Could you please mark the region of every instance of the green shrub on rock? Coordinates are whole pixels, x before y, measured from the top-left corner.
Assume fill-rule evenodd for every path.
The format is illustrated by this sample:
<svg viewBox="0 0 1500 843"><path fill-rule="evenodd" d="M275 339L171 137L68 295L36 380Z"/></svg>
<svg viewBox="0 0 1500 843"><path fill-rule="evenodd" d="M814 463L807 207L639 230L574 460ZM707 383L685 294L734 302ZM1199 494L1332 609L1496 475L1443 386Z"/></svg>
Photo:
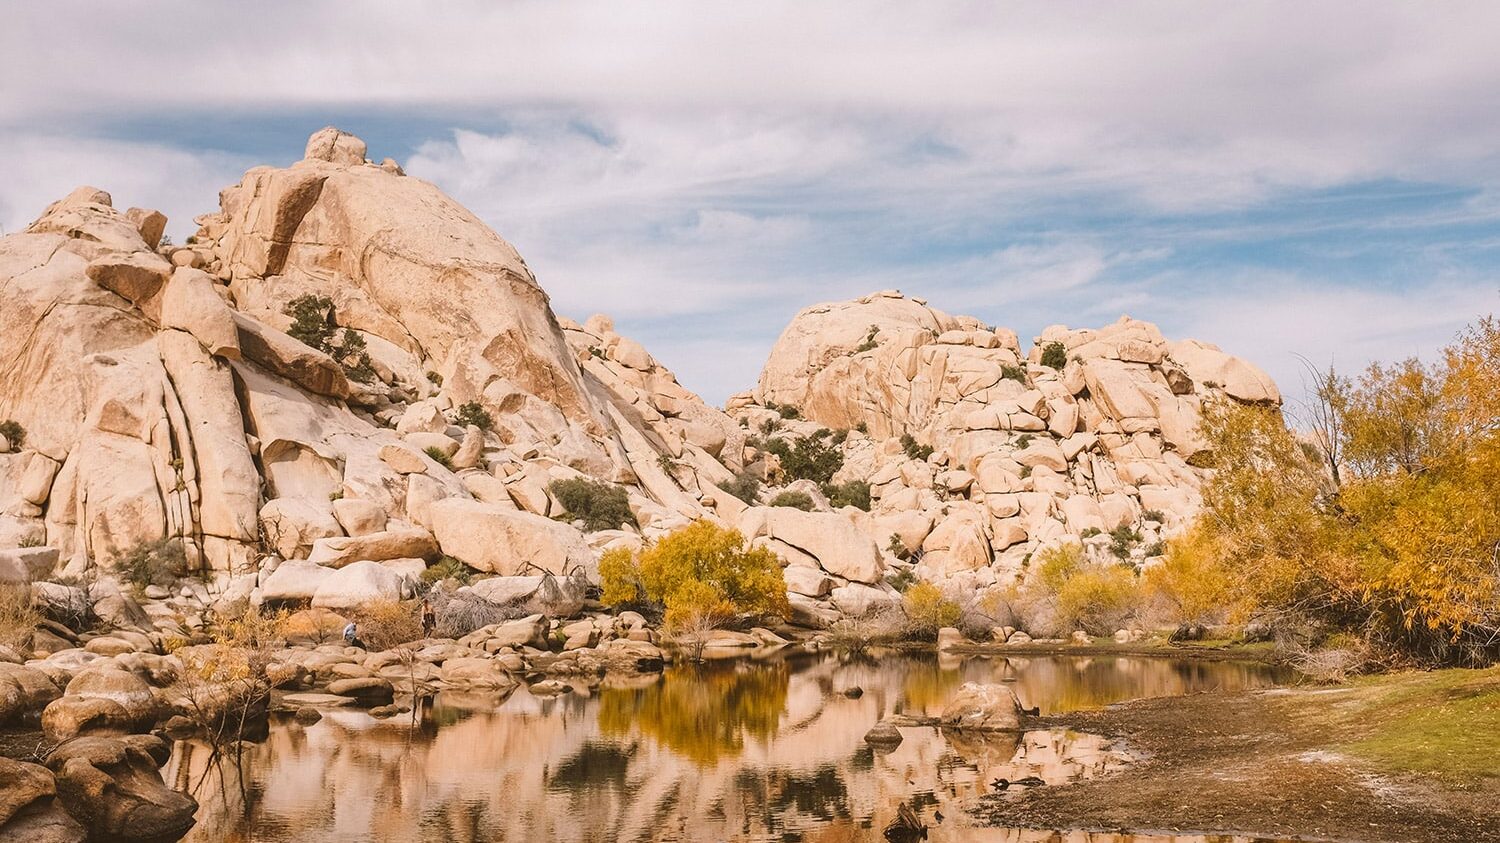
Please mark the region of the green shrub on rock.
<svg viewBox="0 0 1500 843"><path fill-rule="evenodd" d="M828 499L831 506L836 509L846 506L852 506L865 511L870 511L871 505L870 483L856 479L839 484L827 483L822 486L821 490Z"/></svg>
<svg viewBox="0 0 1500 843"><path fill-rule="evenodd" d="M1040 361L1042 365L1057 370L1063 369L1067 362L1066 348L1063 343L1054 341L1048 343L1044 346Z"/></svg>
<svg viewBox="0 0 1500 843"><path fill-rule="evenodd" d="M805 492L789 490L780 492L772 498L769 504L774 507L786 507L798 509L804 511L812 511L815 507L813 499Z"/></svg>
<svg viewBox="0 0 1500 843"><path fill-rule="evenodd" d="M489 412L477 401L470 401L460 405L455 415L455 424L461 427L475 426L483 430L490 430L493 425L493 419Z"/></svg>
<svg viewBox="0 0 1500 843"><path fill-rule="evenodd" d="M0 437L4 437L13 450L18 450L23 446L26 434L23 427L16 421L8 419L0 422Z"/></svg>
<svg viewBox="0 0 1500 843"><path fill-rule="evenodd" d="M626 490L618 485L581 478L554 480L547 488L570 516L585 521L585 530L594 531L619 528L624 524L634 522Z"/></svg>

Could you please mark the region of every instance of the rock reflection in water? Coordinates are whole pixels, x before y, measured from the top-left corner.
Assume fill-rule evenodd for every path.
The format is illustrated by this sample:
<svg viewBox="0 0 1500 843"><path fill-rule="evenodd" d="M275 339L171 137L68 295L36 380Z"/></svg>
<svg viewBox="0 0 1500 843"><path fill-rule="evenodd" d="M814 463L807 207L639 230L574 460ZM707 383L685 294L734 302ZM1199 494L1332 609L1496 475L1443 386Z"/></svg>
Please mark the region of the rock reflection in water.
<svg viewBox="0 0 1500 843"><path fill-rule="evenodd" d="M902 802L910 802L929 823L940 809L946 820L933 828L933 840L1130 843L1150 837L1079 837L990 829L964 829L963 805L987 790L992 779L1036 776L1054 784L1119 769L1127 760L1100 737L1056 729L987 737L947 734L932 728L902 728L904 742L890 752L874 752L862 739L872 724L893 713L935 714L962 681L1014 681L1023 703L1053 711L1147 695L1271 684L1277 677L1267 669L1225 664L1186 666L1158 660L1041 658L944 661L891 654L877 659L804 658L799 661L675 668L662 675L544 700L521 690L508 696L443 694L417 724L403 717L382 721L356 711L332 710L311 727L279 720L264 743L246 746L241 764L213 764L203 746L180 744L165 774L203 803L189 841L393 841L874 840ZM854 685L865 692L855 699L841 693Z"/></svg>

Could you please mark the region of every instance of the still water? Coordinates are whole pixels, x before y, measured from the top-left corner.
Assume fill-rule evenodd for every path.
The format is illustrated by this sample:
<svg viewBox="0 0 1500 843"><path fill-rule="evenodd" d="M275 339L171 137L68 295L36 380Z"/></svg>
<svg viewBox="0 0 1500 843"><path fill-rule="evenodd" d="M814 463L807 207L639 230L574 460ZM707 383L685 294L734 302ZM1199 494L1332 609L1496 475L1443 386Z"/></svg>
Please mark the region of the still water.
<svg viewBox="0 0 1500 843"><path fill-rule="evenodd" d="M1129 750L1092 735L1056 729L980 738L923 727L902 728L904 741L892 751L873 751L862 737L880 719L893 714L936 715L963 681L1010 682L1024 706L1039 706L1044 714L1091 708L1133 698L1271 686L1289 678L1276 668L1255 664L1120 657L943 658L890 654L857 658L827 655L689 668L551 698L534 697L523 688L506 695L440 695L415 723L410 715L379 721L361 712L332 710L313 726L277 718L266 741L246 748L239 764L212 763L205 747L180 742L163 775L202 803L190 840L334 843L376 841L730 841L831 843L876 840L904 801L917 810L937 843L1238 843L1249 838L1139 835L973 828L963 806L989 790L992 779L1036 776L1052 784L1113 772L1130 764Z"/></svg>

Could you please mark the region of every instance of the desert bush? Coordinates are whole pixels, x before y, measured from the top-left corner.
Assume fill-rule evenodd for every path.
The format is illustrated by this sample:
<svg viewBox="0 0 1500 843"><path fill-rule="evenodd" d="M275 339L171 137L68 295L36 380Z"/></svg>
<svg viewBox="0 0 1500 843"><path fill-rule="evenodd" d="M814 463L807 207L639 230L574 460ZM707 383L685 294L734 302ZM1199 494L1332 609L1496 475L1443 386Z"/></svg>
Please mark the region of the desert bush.
<svg viewBox="0 0 1500 843"><path fill-rule="evenodd" d="M293 319L287 332L290 336L311 347L328 354L338 362L350 379L363 383L373 382L376 374L363 336L351 328L347 328L339 335L332 299L311 294L304 294L288 302L282 311Z"/></svg>
<svg viewBox="0 0 1500 843"><path fill-rule="evenodd" d="M469 401L460 405L455 415L455 424L461 427L475 426L483 430L490 430L493 426L493 419L490 413L477 401Z"/></svg>
<svg viewBox="0 0 1500 843"><path fill-rule="evenodd" d="M175 654L184 666L173 686L178 707L216 750L227 744L238 747L238 741L264 722L272 687L271 666L285 643L286 611L264 615L254 607L239 615L222 619L213 627L211 644L178 649Z"/></svg>
<svg viewBox="0 0 1500 843"><path fill-rule="evenodd" d="M1129 620L1141 608L1136 576L1133 571L1121 565L1093 565L1077 572L1065 581L1057 594L1059 616L1067 626L1085 631L1094 636L1108 635L1127 625Z"/></svg>
<svg viewBox="0 0 1500 843"><path fill-rule="evenodd" d="M30 588L24 584L14 583L0 583L0 645L23 649L28 646L35 628L42 618L32 605Z"/></svg>
<svg viewBox="0 0 1500 843"><path fill-rule="evenodd" d="M594 531L620 528L623 524L634 523L634 517L630 509L628 494L623 486L581 478L554 480L547 488L572 518L584 520L587 531Z"/></svg>
<svg viewBox="0 0 1500 843"><path fill-rule="evenodd" d="M1017 365L1001 364L1002 378L1011 380L1025 385L1028 381L1025 366Z"/></svg>
<svg viewBox="0 0 1500 843"><path fill-rule="evenodd" d="M435 636L449 638L459 638L481 628L524 616L524 609L519 607L501 606L487 600L471 592L436 586L427 596L433 610L436 623Z"/></svg>
<svg viewBox="0 0 1500 843"><path fill-rule="evenodd" d="M602 602L611 605L650 603L661 607L668 628L686 629L705 623L723 624L740 615L785 618L791 613L779 559L768 549L750 546L738 531L721 528L708 521L697 521L657 540L636 552L621 547L604 553L599 566L603 587Z"/></svg>
<svg viewBox="0 0 1500 843"><path fill-rule="evenodd" d="M1045 345L1040 359L1041 365L1057 370L1063 369L1067 362L1066 348L1063 343L1054 341Z"/></svg>
<svg viewBox="0 0 1500 843"><path fill-rule="evenodd" d="M852 506L865 511L869 511L871 507L870 485L867 481L851 480L840 484L828 483L822 485L821 490L833 508L839 508L845 506Z"/></svg>
<svg viewBox="0 0 1500 843"><path fill-rule="evenodd" d="M734 479L723 485L722 488L734 497L751 506L756 505L761 489L761 481L754 473L747 470L742 470L735 475Z"/></svg>
<svg viewBox="0 0 1500 843"><path fill-rule="evenodd" d="M183 542L174 536L156 540L140 542L128 549L116 562L116 569L124 580L138 590L154 585L164 587L171 586L177 577L186 572L186 558Z"/></svg>
<svg viewBox="0 0 1500 843"><path fill-rule="evenodd" d="M1142 521L1149 521L1159 523L1157 524L1165 523L1166 519L1164 514L1159 510L1153 509L1149 509L1142 512Z"/></svg>
<svg viewBox="0 0 1500 843"><path fill-rule="evenodd" d="M898 592L903 594L918 582L913 567L905 567L885 577L885 582Z"/></svg>
<svg viewBox="0 0 1500 843"><path fill-rule="evenodd" d="M908 548L899 534L894 533L890 535L886 550L898 559L905 560L909 559L913 552Z"/></svg>
<svg viewBox="0 0 1500 843"><path fill-rule="evenodd" d="M813 511L815 507L813 499L806 492L791 490L787 490L778 493L770 500L769 505L775 507L786 507L798 509L804 511Z"/></svg>
<svg viewBox="0 0 1500 843"><path fill-rule="evenodd" d="M1500 658L1500 509L1493 505L1500 493L1500 323L1488 316L1461 333L1433 365L1414 360L1372 365L1356 378L1319 372L1310 414L1320 438L1311 456L1275 409L1216 402L1207 403L1201 431L1209 444L1214 475L1205 486L1200 552L1212 552L1230 573L1232 595L1275 627L1320 626L1348 631L1374 646L1430 663L1472 663Z"/></svg>
<svg viewBox="0 0 1500 843"><path fill-rule="evenodd" d="M898 608L888 606L871 609L862 614L842 616L827 627L826 634L829 644L840 650L855 654L863 653L870 645L900 641L906 625L905 616Z"/></svg>
<svg viewBox="0 0 1500 843"><path fill-rule="evenodd" d="M924 461L930 458L934 451L933 446L919 444L911 434L903 432L899 441L907 457L913 460Z"/></svg>
<svg viewBox="0 0 1500 843"><path fill-rule="evenodd" d="M1086 559L1081 544L1069 542L1044 549L1036 554L1029 566L1030 573L1020 587L1012 591L1008 607L1015 612L1021 626L1034 635L1063 635L1080 628L1093 635L1107 635L1128 625L1147 609L1147 592L1130 566L1115 563L1097 564Z"/></svg>
<svg viewBox="0 0 1500 843"><path fill-rule="evenodd" d="M945 597L939 588L930 582L922 581L913 585L904 592L902 604L906 618L905 633L910 639L931 640L936 638L939 629L954 626L962 616L962 609L957 603Z"/></svg>
<svg viewBox="0 0 1500 843"><path fill-rule="evenodd" d="M435 462L447 469L452 470L453 466L450 456L442 449L436 446L429 446L423 449L424 453Z"/></svg>
<svg viewBox="0 0 1500 843"><path fill-rule="evenodd" d="M440 560L423 571L420 580L426 586L431 587L442 581L451 580L460 585L467 585L471 583L474 576L478 571L460 560L450 556L443 556Z"/></svg>
<svg viewBox="0 0 1500 843"><path fill-rule="evenodd" d="M762 421L758 428L763 435L769 436L781 428L782 424L780 418L767 418Z"/></svg>
<svg viewBox="0 0 1500 843"><path fill-rule="evenodd" d="M371 652L391 649L401 644L421 639L423 635L417 607L389 599L368 601L350 616L357 623L359 637Z"/></svg>
<svg viewBox="0 0 1500 843"><path fill-rule="evenodd" d="M877 325L870 325L867 334L864 339L855 349L855 353L861 353L875 349L877 346L876 338L879 330Z"/></svg>
<svg viewBox="0 0 1500 843"><path fill-rule="evenodd" d="M833 475L842 467L844 459L842 452L829 443L833 433L826 429L820 429L811 435L798 437L790 443L783 439L773 438L765 442L765 450L776 455L780 460L783 471L790 480L805 479L821 485L830 482Z"/></svg>
<svg viewBox="0 0 1500 843"><path fill-rule="evenodd" d="M1110 531L1111 541L1110 549L1112 554L1120 559L1128 558L1132 549L1142 541L1142 536L1138 529L1126 524L1120 524Z"/></svg>
<svg viewBox="0 0 1500 843"><path fill-rule="evenodd" d="M23 427L17 422L10 419L0 421L0 433L14 450L18 450L24 445L26 433Z"/></svg>
<svg viewBox="0 0 1500 843"><path fill-rule="evenodd" d="M801 419L800 409L792 405L778 405L776 410L782 419L792 420Z"/></svg>

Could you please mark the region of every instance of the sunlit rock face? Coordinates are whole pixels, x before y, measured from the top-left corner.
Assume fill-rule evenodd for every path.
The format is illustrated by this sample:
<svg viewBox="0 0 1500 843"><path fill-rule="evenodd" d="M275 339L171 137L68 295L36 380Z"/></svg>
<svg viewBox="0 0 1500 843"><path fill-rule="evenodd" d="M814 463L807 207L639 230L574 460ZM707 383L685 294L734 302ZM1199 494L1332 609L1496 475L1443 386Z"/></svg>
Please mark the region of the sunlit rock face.
<svg viewBox="0 0 1500 843"><path fill-rule="evenodd" d="M241 780L232 764L213 764L203 747L180 743L166 776L204 803L190 840L257 839L458 840L778 840L790 832L821 840L867 839L890 821L902 801L912 801L926 814L962 818L964 803L990 791L994 779L1036 776L1052 784L1124 768L1130 758L1098 736L1040 730L982 736L903 726L903 743L891 752L873 751L862 738L873 724L895 714L937 714L964 681L1013 681L1021 702L1051 712L1138 696L1183 693L1208 687L1253 687L1271 680L1265 668L1208 665L1190 671L1152 660L1007 660L940 663L891 655L876 661L741 664L707 671L673 670L660 677L604 686L594 695L539 699L520 689L508 695L467 695L442 702L416 725L404 717L379 722L360 712L330 710L316 725L277 724L266 743L248 747ZM856 699L842 693L853 686L863 690Z"/></svg>
<svg viewBox="0 0 1500 843"><path fill-rule="evenodd" d="M850 431L839 445L845 461L835 480L868 480L875 505L863 525L878 541L922 558L916 573L967 594L1015 582L1026 559L1045 547L1080 540L1090 555L1107 558L1112 530L1122 527L1138 532L1127 557L1139 565L1157 556L1160 540L1182 530L1199 511L1207 452L1201 429L1205 408L1215 402L1279 406L1281 397L1273 381L1254 365L1194 339L1171 343L1153 324L1126 317L1099 329L1047 328L1023 350L1014 331L936 310L924 301L888 290L851 301L816 305L799 312L775 343L754 391L731 398L728 408L750 428L783 437L812 436L820 428Z"/></svg>
<svg viewBox="0 0 1500 843"><path fill-rule="evenodd" d="M713 494L741 468L742 429L687 390L639 344L617 334L603 316L581 325L556 317L542 288L515 248L431 184L366 160L364 142L330 127L310 138L305 158L286 167L257 167L220 194L220 210L198 217L199 229L183 246L160 244L165 218L149 209L117 210L109 193L85 186L48 207L28 229L0 238L0 420L16 421L25 434L0 446L0 549L42 543L58 549L65 570L114 561L140 542L184 536L194 568L253 572L267 547L286 557L328 564L440 555L432 536L397 549L365 534L431 532L435 504L449 497L474 502L521 526L526 550L588 568L596 546L651 537L713 513ZM561 511L547 490L550 481L581 476L622 484L628 491L639 534L583 537L571 524L548 521ZM333 339L299 341L288 307L299 300L322 302L313 321ZM353 535L333 510L334 501L364 514L350 524L385 524ZM458 410L471 401L489 415L489 428L470 427ZM449 531L455 545L473 546L473 534Z"/></svg>

